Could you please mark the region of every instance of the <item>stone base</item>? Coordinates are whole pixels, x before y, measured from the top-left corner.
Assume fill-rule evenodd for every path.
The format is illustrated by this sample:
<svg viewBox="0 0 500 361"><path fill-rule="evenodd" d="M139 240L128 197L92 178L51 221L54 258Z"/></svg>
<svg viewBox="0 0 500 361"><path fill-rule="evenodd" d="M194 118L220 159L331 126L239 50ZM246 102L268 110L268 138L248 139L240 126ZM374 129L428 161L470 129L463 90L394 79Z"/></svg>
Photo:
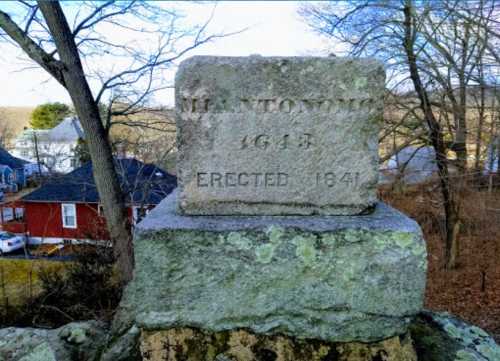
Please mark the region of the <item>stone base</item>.
<svg viewBox="0 0 500 361"><path fill-rule="evenodd" d="M417 361L417 357L409 335L395 337L382 341L368 344L356 342L339 344L316 341L312 342L281 336L268 336L258 335L242 330L228 331L209 334L196 329L186 328L178 328L169 330L142 332L140 339L140 349L143 361L178 361L182 360L197 361L375 361Z"/></svg>
<svg viewBox="0 0 500 361"><path fill-rule="evenodd" d="M424 311L414 320L410 327L411 334L415 344L419 361L500 361L500 347L490 335L479 327L470 324L447 313L436 313L428 311Z"/></svg>
<svg viewBox="0 0 500 361"><path fill-rule="evenodd" d="M0 329L0 360L5 361L89 361L100 360L99 356L101 349L105 346L108 331L103 323L96 321L87 321L85 322L77 322L71 323L57 329L18 328L12 327Z"/></svg>
<svg viewBox="0 0 500 361"><path fill-rule="evenodd" d="M259 203L253 204L246 202L214 202L207 203L192 203L185 202L178 206L178 214L201 216L214 215L231 216L260 215L264 212L268 215L278 216L283 215L305 216L318 215L333 215L337 216L356 215L364 215L370 213L375 201L367 201L362 204L329 205L319 206L313 205L303 206L292 204L265 204Z"/></svg>
<svg viewBox="0 0 500 361"><path fill-rule="evenodd" d="M175 213L176 194L165 199L138 227L135 242L136 267L134 279L125 290L117 323L127 327L134 323L144 331L187 327L217 332L245 329L256 334L279 335L332 342L375 342L406 333L411 317L422 309L426 272L426 248L420 229L415 222L380 202L372 214L365 216L350 216L272 217L268 216L240 217L181 216Z"/></svg>

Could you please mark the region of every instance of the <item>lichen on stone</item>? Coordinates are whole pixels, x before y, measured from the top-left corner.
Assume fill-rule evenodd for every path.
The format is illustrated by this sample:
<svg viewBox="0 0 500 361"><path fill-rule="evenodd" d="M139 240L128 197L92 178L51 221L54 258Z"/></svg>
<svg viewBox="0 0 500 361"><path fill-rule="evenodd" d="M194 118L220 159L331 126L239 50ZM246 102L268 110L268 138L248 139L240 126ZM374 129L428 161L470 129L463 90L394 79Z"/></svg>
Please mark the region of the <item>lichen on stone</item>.
<svg viewBox="0 0 500 361"><path fill-rule="evenodd" d="M316 238L312 235L307 237L300 235L294 237L291 241L296 247L295 253L297 257L301 259L305 265L312 265L316 260Z"/></svg>
<svg viewBox="0 0 500 361"><path fill-rule="evenodd" d="M468 324L461 320L447 313L437 313L429 311L424 311L417 318L411 327L412 336L416 343L417 349L420 359L427 361L496 361L500 360L500 348L493 339L483 330L475 326Z"/></svg>
<svg viewBox="0 0 500 361"><path fill-rule="evenodd" d="M239 232L231 232L227 235L226 239L229 244L241 250L250 250L252 246L252 241L243 234ZM224 239L224 235L220 235L221 238Z"/></svg>
<svg viewBox="0 0 500 361"><path fill-rule="evenodd" d="M160 228L159 218L154 221L156 231L150 233L144 228L134 240L136 263L134 278L125 291L118 318L129 324L134 318L145 329L152 330L161 327L201 326L212 333L237 328L244 328L252 331L340 342L356 341L373 342L406 332L411 315L417 314L422 307L426 273L424 243L417 225L401 214L382 205L371 223L361 216L353 220L342 217L312 217L305 220L301 217L281 217L259 218L231 217L219 218L170 215L160 220L169 227ZM405 237L402 248L397 243L400 236ZM179 222L171 223L173 217Z"/></svg>
<svg viewBox="0 0 500 361"><path fill-rule="evenodd" d="M256 247L255 252L256 257L256 261L263 264L267 264L270 263L274 255L274 252L276 248L276 244L267 243L269 244L263 244Z"/></svg>
<svg viewBox="0 0 500 361"><path fill-rule="evenodd" d="M455 355L455 361L484 361L479 358L474 354L470 351L463 350L459 350Z"/></svg>
<svg viewBox="0 0 500 361"><path fill-rule="evenodd" d="M280 243L285 235L285 231L284 228L277 226L273 225L269 227L268 227L266 231L265 232L268 237L269 237L269 241L272 243Z"/></svg>

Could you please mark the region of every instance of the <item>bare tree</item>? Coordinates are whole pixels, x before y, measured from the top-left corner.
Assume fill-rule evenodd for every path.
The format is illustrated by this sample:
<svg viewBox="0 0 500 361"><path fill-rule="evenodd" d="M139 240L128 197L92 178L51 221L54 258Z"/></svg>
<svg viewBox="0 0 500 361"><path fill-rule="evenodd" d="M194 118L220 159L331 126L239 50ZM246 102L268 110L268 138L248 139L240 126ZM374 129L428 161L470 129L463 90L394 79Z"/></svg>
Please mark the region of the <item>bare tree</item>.
<svg viewBox="0 0 500 361"><path fill-rule="evenodd" d="M58 1L39 1L35 3L22 1L14 11L11 3L5 11L0 10L0 27L5 33L0 35L5 40L21 48L36 64L44 69L68 91L84 130L93 165L94 176L104 210L120 274L124 282L129 281L133 274L134 260L130 225L125 206L125 198L121 191L108 136L112 116L132 113L153 94L165 87L165 71L169 70L180 57L197 47L223 35L205 35L209 20L204 24L187 29L180 25L181 14L160 4L134 1L120 2L84 2L76 4L70 2L61 4L70 11L65 12ZM144 42L129 40L131 34L141 35ZM98 105L105 103L108 110L103 118ZM119 102L127 105L116 112L113 105Z"/></svg>
<svg viewBox="0 0 500 361"><path fill-rule="evenodd" d="M458 254L458 234L460 226L460 183L450 180L450 161L446 155L453 150L457 156L457 163L460 174L464 174L467 166L467 138L468 132L466 112L468 86L476 81L474 77L478 70L477 59L489 57L498 60L491 41L490 30L498 4L493 1L462 2L451 0L436 2L405 0L354 1L353 2L305 4L299 12L314 30L347 46L350 56L368 56L380 58L386 65L389 74L387 87L391 93L401 95L411 90L413 99L417 100L415 108L411 101L402 102L414 119L420 119L427 135L423 141L434 146L440 182L445 216L446 266L451 269L456 266ZM446 139L453 134L453 142ZM401 125L397 121L394 131ZM453 121L448 117L451 112ZM410 138L408 144L415 140Z"/></svg>

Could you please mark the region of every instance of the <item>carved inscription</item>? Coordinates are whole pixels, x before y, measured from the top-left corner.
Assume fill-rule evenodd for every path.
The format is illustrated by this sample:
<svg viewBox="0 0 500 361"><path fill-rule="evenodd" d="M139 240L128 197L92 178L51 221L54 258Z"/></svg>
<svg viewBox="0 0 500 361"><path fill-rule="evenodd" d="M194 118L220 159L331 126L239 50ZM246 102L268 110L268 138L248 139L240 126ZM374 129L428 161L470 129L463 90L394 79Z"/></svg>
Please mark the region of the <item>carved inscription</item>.
<svg viewBox="0 0 500 361"><path fill-rule="evenodd" d="M275 173L269 172L265 173L255 172L228 172L224 173L216 172L197 172L197 187L204 187L226 188L231 187L286 187L288 184L288 179L289 177L287 173L279 172Z"/></svg>
<svg viewBox="0 0 500 361"><path fill-rule="evenodd" d="M316 186L325 185L330 188L337 185L341 185L349 187L354 188L358 187L359 183L360 173L358 172L346 172L342 174L337 174L333 172L328 172L324 173L316 173Z"/></svg>
<svg viewBox="0 0 500 361"><path fill-rule="evenodd" d="M375 100L371 98L353 98L347 99L343 98L331 99L300 99L278 98L266 98L262 99L242 98L235 100L230 103L227 99L195 98L191 98L183 97L180 106L181 112L198 113L205 113L209 112L218 113L230 112L239 113L247 112L264 113L332 113L342 109L346 109L350 111L360 109L365 106L371 105Z"/></svg>
<svg viewBox="0 0 500 361"><path fill-rule="evenodd" d="M202 188L206 187L219 188L242 187L288 187L290 179L289 174L282 172L197 172L197 186ZM347 172L343 173L325 172L325 173L315 173L315 186L326 186L330 188L337 186L355 188L359 186L360 172Z"/></svg>
<svg viewBox="0 0 500 361"><path fill-rule="evenodd" d="M265 134L260 134L253 136L244 136L241 140L241 145L240 149L245 149L252 148L264 150L273 149L285 150L290 148L309 149L313 144L313 135L308 133L301 133L303 134L294 135L286 134L282 136L273 136Z"/></svg>

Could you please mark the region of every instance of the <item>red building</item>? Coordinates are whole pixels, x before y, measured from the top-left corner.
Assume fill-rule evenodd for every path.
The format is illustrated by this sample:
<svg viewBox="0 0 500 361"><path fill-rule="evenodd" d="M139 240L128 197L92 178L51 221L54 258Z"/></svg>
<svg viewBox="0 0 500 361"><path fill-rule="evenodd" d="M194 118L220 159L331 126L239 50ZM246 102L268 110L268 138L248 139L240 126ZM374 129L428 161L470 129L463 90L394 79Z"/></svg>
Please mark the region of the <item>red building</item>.
<svg viewBox="0 0 500 361"><path fill-rule="evenodd" d="M102 208L92 174L92 166L90 162L64 176L54 179L26 196L16 203L15 207L24 209L22 219L3 223L1 228L14 233L24 233L29 237L30 243L57 243L76 240L109 240ZM121 159L115 161L123 190L127 196L128 210L131 224L137 223L149 210L153 208L176 187L176 177L153 165L145 164L134 159Z"/></svg>

